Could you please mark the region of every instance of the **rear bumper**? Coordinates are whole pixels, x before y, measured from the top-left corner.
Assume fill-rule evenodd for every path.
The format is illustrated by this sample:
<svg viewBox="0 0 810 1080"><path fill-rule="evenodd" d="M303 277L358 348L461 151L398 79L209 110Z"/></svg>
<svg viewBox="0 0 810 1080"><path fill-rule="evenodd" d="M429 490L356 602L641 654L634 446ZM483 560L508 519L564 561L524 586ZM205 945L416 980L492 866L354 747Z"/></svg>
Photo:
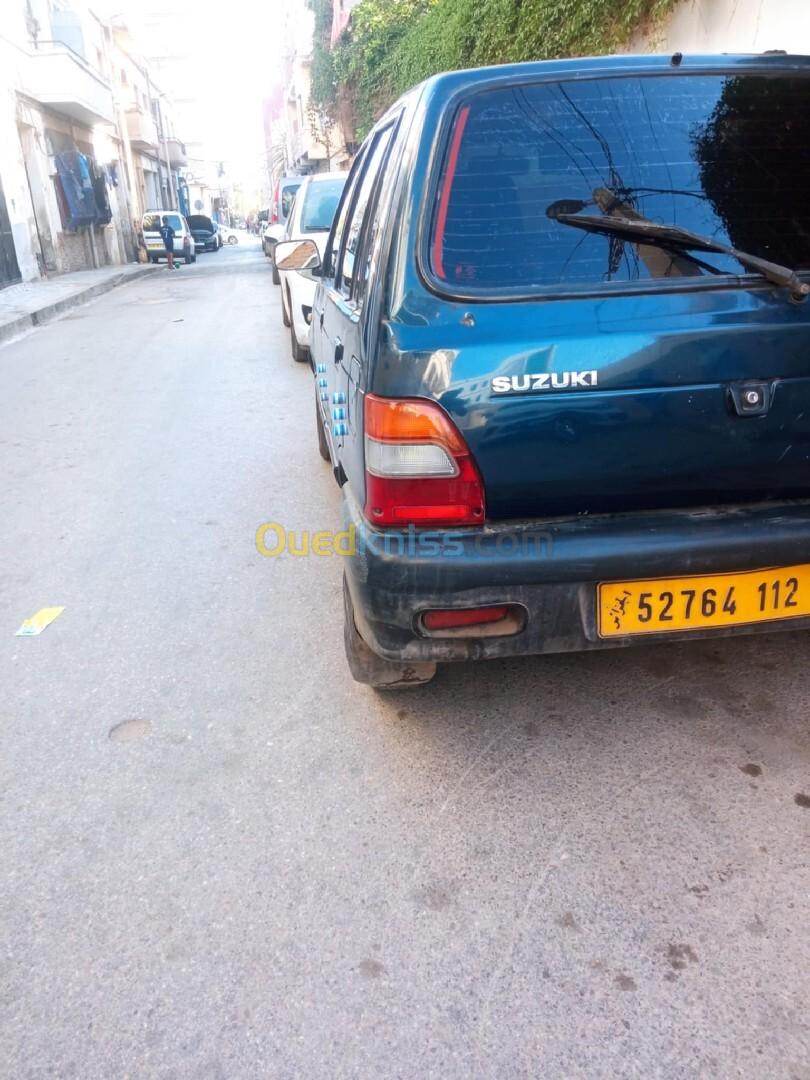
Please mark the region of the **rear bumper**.
<svg viewBox="0 0 810 1080"><path fill-rule="evenodd" d="M283 274L284 279L288 282L291 301L291 316L299 343L310 345L310 325L307 321L304 309L308 309L311 316L317 285L315 281L304 277L296 272L288 272Z"/></svg>
<svg viewBox="0 0 810 1080"><path fill-rule="evenodd" d="M736 627L600 639L597 632L596 589L598 582L745 570L810 562L810 501L687 511L663 511L512 523L476 529L426 533L423 529L393 534L370 527L349 493L344 495L344 527L354 526L356 553L344 559L359 632L377 654L393 660L464 660L617 647L638 643L769 632L810 627L810 618ZM417 613L432 607L469 607L508 603L520 604L527 611L525 629L511 637L441 639L424 637L417 628Z"/></svg>

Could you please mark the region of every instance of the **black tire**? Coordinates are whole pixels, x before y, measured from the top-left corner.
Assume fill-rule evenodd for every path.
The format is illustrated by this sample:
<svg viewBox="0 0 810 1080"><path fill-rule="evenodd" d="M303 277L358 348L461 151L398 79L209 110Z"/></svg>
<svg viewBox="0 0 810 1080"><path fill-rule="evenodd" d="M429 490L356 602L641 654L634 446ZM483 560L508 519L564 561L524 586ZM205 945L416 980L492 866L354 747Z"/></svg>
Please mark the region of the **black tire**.
<svg viewBox="0 0 810 1080"><path fill-rule="evenodd" d="M230 236L227 241L229 245L235 245L239 243L238 237L234 236Z"/></svg>
<svg viewBox="0 0 810 1080"><path fill-rule="evenodd" d="M322 421L318 398L318 390L316 386L315 406L318 447L319 453L322 459L327 462L331 462L329 447Z"/></svg>
<svg viewBox="0 0 810 1080"><path fill-rule="evenodd" d="M310 354L308 346L300 344L295 333L294 326L290 320L291 353L293 360L299 363L303 363L308 362L310 358Z"/></svg>
<svg viewBox="0 0 810 1080"><path fill-rule="evenodd" d="M157 265L159 262L159 258L158 256L150 255L149 258L150 263Z"/></svg>
<svg viewBox="0 0 810 1080"><path fill-rule="evenodd" d="M281 298L281 307L282 321L284 326L288 328L290 327L290 320L287 308L285 305L283 292Z"/></svg>
<svg viewBox="0 0 810 1080"><path fill-rule="evenodd" d="M361 637L356 627L352 602L344 573L343 582L344 610L344 647L350 671L354 680L382 691L414 688L428 683L436 674L436 664L432 662L401 663L384 659L372 651Z"/></svg>
<svg viewBox="0 0 810 1080"><path fill-rule="evenodd" d="M281 284L281 281L278 269L273 262L272 271L272 280L274 284L279 285Z"/></svg>
<svg viewBox="0 0 810 1080"><path fill-rule="evenodd" d="M189 254L184 255L184 261L185 265L189 265L195 261L196 257Z"/></svg>

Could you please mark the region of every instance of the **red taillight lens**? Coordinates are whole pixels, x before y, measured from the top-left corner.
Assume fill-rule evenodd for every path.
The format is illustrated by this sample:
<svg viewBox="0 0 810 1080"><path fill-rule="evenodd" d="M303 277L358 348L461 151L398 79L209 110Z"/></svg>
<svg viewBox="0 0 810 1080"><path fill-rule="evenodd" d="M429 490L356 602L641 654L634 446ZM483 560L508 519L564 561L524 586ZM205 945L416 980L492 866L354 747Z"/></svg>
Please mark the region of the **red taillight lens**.
<svg viewBox="0 0 810 1080"><path fill-rule="evenodd" d="M485 514L483 483L467 446L458 430L444 411L436 403L415 399L383 399L367 393L365 400L366 516L373 523L387 526L406 525L457 525L483 522Z"/></svg>
<svg viewBox="0 0 810 1080"><path fill-rule="evenodd" d="M477 625L487 624L501 621L506 618L509 608L505 605L482 608L455 610L450 609L429 611L423 615L423 624L427 630L438 630Z"/></svg>

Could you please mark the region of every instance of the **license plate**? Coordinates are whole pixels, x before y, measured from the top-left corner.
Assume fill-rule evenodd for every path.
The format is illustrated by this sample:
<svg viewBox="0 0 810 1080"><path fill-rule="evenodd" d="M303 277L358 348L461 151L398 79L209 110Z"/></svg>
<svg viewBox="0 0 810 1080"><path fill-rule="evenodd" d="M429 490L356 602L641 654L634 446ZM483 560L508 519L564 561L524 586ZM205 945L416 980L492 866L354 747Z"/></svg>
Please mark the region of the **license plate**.
<svg viewBox="0 0 810 1080"><path fill-rule="evenodd" d="M726 627L810 616L810 563L796 566L703 576L651 579L598 584L598 631L601 638Z"/></svg>
<svg viewBox="0 0 810 1080"><path fill-rule="evenodd" d="M147 249L163 249L164 246L162 242L152 241L147 241Z"/></svg>

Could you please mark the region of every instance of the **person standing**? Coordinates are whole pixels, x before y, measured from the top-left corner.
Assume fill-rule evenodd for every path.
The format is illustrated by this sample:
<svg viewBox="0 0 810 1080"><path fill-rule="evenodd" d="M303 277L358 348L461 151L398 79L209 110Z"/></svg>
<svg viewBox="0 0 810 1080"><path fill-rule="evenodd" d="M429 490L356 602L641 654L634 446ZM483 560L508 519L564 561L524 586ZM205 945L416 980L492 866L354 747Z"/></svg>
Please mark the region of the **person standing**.
<svg viewBox="0 0 810 1080"><path fill-rule="evenodd" d="M162 218L162 225L159 231L164 243L167 259L168 269L172 270L176 268L174 260L174 247L175 231L171 226L169 217L164 215Z"/></svg>

